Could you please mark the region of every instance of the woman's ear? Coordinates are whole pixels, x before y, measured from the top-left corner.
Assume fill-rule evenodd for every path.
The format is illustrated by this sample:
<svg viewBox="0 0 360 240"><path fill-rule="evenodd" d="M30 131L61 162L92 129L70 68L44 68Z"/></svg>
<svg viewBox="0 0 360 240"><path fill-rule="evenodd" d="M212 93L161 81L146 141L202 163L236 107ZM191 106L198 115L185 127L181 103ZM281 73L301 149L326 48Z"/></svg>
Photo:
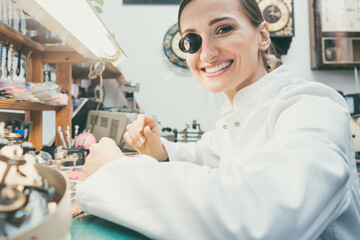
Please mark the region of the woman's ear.
<svg viewBox="0 0 360 240"><path fill-rule="evenodd" d="M258 28L260 36L259 43L259 50L264 51L266 51L269 47L271 43L270 35L269 30L268 23L264 21L264 22L261 23Z"/></svg>

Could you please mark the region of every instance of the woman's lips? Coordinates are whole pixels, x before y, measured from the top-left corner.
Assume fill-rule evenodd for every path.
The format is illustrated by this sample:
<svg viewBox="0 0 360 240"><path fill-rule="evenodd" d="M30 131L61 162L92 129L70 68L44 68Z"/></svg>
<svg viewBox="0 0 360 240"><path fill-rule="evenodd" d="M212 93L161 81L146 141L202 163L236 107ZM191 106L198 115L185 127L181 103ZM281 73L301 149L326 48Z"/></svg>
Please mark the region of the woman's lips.
<svg viewBox="0 0 360 240"><path fill-rule="evenodd" d="M203 68L201 68L201 70L205 76L212 77L218 76L224 73L229 69L233 62L233 60L229 60L229 61L224 62L213 67Z"/></svg>

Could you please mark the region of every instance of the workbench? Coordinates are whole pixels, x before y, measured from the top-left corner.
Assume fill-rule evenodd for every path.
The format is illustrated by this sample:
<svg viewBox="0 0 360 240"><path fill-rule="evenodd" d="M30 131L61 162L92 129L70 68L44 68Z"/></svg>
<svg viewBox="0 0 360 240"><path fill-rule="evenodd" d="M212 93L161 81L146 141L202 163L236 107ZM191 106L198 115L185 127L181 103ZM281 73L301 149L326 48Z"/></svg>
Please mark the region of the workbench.
<svg viewBox="0 0 360 240"><path fill-rule="evenodd" d="M117 224L111 222L106 220L87 213L82 213L73 218L73 220L70 231L72 240L107 240L148 240L150 239L139 233Z"/></svg>

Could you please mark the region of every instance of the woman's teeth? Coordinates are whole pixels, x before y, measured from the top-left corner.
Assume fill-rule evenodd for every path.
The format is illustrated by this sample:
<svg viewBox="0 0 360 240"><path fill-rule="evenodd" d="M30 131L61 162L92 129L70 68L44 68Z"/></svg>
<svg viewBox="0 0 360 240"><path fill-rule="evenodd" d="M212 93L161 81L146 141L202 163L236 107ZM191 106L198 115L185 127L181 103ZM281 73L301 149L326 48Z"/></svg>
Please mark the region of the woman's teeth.
<svg viewBox="0 0 360 240"><path fill-rule="evenodd" d="M229 62L225 62L219 65L212 68L205 68L205 72L210 73L218 72L219 71L227 67L231 64L231 61L227 61Z"/></svg>

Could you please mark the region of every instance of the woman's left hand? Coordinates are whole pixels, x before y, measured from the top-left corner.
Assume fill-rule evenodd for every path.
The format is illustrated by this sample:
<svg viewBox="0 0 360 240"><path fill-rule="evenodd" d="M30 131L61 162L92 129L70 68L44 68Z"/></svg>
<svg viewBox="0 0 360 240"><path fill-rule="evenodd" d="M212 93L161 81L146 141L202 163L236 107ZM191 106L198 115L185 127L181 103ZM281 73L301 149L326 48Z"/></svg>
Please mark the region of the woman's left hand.
<svg viewBox="0 0 360 240"><path fill-rule="evenodd" d="M86 177L88 177L98 170L99 169L105 164L117 159L125 156L124 154L112 139L104 137L96 144L92 144L90 148L90 153L87 157L83 168L83 172Z"/></svg>

